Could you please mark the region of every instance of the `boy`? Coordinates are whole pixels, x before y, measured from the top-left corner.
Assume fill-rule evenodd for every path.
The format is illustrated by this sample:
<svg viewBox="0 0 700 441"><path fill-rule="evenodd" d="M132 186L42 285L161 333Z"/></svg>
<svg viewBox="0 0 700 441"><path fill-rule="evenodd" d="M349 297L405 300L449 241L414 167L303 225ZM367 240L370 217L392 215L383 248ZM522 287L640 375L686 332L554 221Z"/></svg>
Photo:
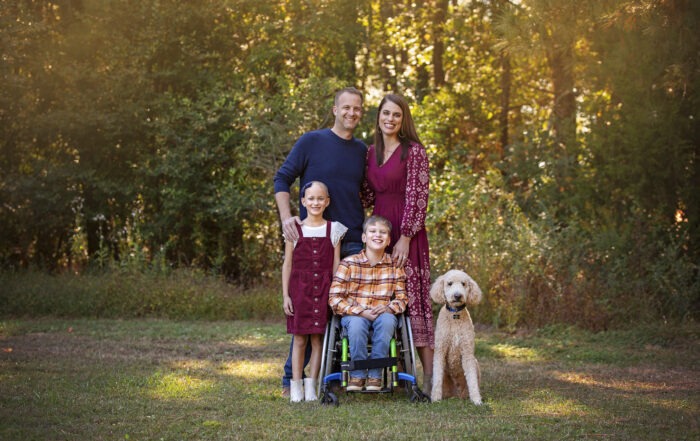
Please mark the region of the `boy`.
<svg viewBox="0 0 700 441"><path fill-rule="evenodd" d="M405 287L406 276L403 269L396 266L390 256L384 252L390 242L391 224L388 220L380 216L371 216L364 222L362 240L366 248L358 254L349 256L340 262L330 289L329 304L335 314L341 316L341 324L348 332L350 356L353 361L366 360L369 330L373 328L371 359L388 358L390 342L398 321L395 314L402 314L406 308L407 302ZM351 371L346 391L360 391L364 388L369 391L381 391L382 383L381 368L366 370Z"/></svg>

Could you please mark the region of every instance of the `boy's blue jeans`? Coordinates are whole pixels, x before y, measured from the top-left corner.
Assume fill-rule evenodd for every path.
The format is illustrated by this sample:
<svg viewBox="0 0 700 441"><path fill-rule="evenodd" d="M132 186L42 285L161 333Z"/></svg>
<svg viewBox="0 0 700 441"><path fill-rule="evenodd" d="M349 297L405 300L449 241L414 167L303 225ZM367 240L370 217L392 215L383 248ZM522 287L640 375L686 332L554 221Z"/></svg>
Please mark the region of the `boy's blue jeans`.
<svg viewBox="0 0 700 441"><path fill-rule="evenodd" d="M368 359L368 351L367 346L370 329L373 329L372 340L372 348L369 359L385 358L389 356L390 342L398 322L397 317L391 313L383 313L373 322L363 317L357 316L343 316L341 319L341 324L347 331L350 356L352 360L364 360ZM355 378L381 378L382 369L378 368L369 370L367 375L363 370L350 371L350 377Z"/></svg>

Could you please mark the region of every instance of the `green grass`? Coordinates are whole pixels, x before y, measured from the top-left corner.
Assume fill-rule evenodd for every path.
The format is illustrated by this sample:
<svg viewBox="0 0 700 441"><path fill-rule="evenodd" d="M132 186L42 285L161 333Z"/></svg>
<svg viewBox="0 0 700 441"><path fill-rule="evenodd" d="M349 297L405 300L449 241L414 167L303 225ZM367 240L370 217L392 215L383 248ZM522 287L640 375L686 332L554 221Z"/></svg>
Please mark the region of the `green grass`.
<svg viewBox="0 0 700 441"><path fill-rule="evenodd" d="M280 397L279 377L289 341L282 324L257 321L199 321L83 319L10 319L0 322L0 440L127 440L358 439L593 440L694 440L700 438L700 373L699 326L649 328L593 334L571 328L551 327L533 333L507 334L487 329L477 331L477 354L482 368L482 392L487 404L481 407L453 398L439 403L411 404L401 392L392 395L340 395L340 407L322 407L315 403L292 404Z"/></svg>
<svg viewBox="0 0 700 441"><path fill-rule="evenodd" d="M272 311L281 311L281 289L275 285L276 280L265 280L248 289L227 283L222 277L205 274L194 269L178 269L166 272L147 272L127 268L90 272L83 274L62 273L53 275L38 271L0 272L0 311L4 314L15 317L39 317L44 316L74 318L86 317L97 318L165 318L179 320L231 320L266 319Z"/></svg>

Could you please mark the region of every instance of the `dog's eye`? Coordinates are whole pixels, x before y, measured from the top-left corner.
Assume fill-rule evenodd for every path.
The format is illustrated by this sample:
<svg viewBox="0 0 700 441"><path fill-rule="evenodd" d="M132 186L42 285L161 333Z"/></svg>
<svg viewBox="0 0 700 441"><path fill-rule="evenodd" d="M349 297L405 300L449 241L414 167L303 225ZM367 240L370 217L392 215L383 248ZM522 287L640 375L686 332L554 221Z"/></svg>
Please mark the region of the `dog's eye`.
<svg viewBox="0 0 700 441"><path fill-rule="evenodd" d="M451 281L447 283L448 286L452 286L453 282Z"/></svg>

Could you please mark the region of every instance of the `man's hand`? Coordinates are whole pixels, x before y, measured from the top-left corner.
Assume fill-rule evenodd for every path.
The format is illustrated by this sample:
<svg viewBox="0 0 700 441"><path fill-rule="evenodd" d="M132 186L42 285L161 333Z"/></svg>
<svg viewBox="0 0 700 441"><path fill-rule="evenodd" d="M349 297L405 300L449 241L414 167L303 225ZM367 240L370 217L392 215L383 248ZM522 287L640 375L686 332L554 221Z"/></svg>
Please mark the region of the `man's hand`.
<svg viewBox="0 0 700 441"><path fill-rule="evenodd" d="M275 199L278 209L283 233L286 240L294 242L298 240L299 238L298 232L294 223L301 223L300 217L291 215L290 207L289 192L280 191L275 193Z"/></svg>
<svg viewBox="0 0 700 441"><path fill-rule="evenodd" d="M283 220L281 220L282 228L285 239L293 242L299 240L298 230L297 232L296 223L301 225L301 221L298 216L294 216Z"/></svg>

